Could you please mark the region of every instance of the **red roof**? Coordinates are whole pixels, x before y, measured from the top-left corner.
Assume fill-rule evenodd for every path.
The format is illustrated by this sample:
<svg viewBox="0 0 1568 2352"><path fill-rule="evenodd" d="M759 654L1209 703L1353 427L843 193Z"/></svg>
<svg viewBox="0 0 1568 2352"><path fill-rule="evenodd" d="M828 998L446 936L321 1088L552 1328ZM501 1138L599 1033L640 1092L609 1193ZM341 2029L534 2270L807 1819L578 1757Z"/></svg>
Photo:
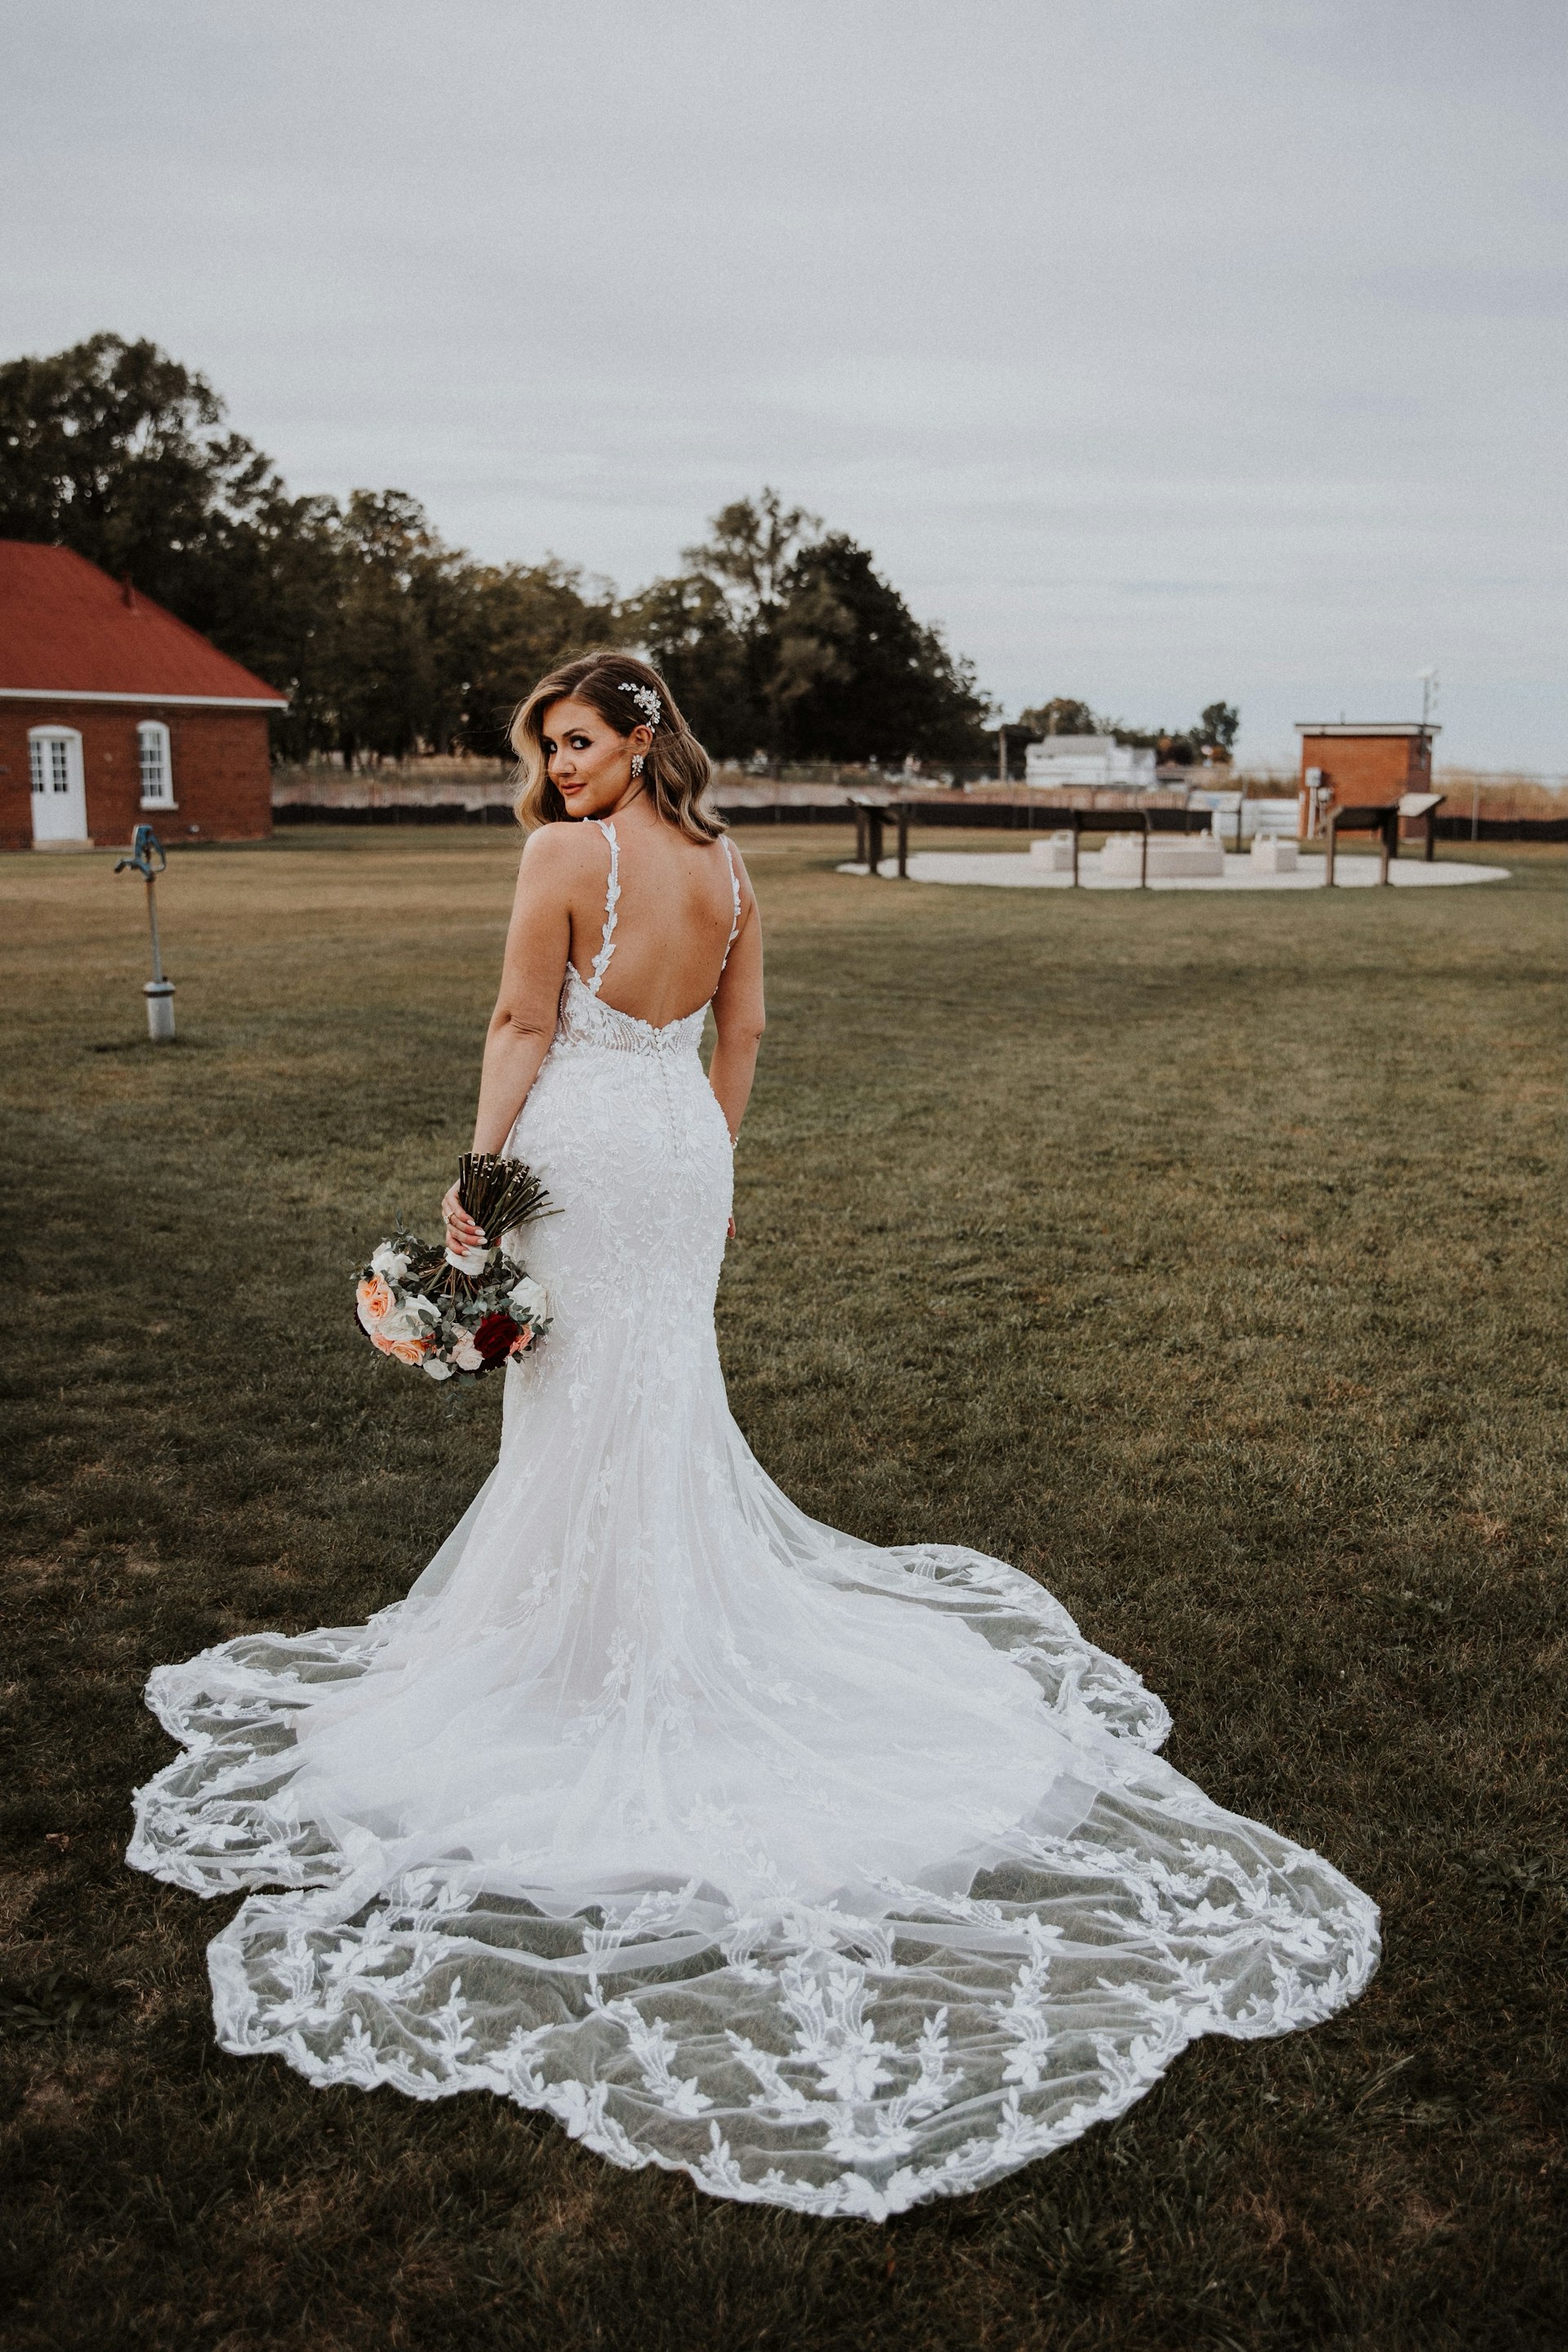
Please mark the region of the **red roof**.
<svg viewBox="0 0 1568 2352"><path fill-rule="evenodd" d="M169 701L252 703L284 709L288 698L216 647L209 640L136 590L128 592L93 563L69 549L0 539L0 693Z"/></svg>

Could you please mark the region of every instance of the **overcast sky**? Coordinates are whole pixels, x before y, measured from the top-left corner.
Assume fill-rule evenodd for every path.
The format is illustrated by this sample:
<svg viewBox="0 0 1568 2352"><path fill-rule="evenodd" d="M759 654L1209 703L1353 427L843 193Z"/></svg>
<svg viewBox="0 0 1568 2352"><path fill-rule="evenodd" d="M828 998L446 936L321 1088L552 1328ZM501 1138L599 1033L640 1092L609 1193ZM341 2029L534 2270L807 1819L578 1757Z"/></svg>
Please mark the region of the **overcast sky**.
<svg viewBox="0 0 1568 2352"><path fill-rule="evenodd" d="M1563 417L1568 15L1550 0L0 0L6 90L0 181L0 354L54 350L99 328L150 337L207 374L297 491L394 485L417 494L447 537L496 560L558 553L630 587L673 565L718 504L769 482L865 542L921 617L940 623L1007 711L1061 692L1137 723L1184 723L1216 696L1240 703L1247 755L1292 760L1294 719L1417 714L1422 668L1439 669L1447 758L1568 771Z"/></svg>

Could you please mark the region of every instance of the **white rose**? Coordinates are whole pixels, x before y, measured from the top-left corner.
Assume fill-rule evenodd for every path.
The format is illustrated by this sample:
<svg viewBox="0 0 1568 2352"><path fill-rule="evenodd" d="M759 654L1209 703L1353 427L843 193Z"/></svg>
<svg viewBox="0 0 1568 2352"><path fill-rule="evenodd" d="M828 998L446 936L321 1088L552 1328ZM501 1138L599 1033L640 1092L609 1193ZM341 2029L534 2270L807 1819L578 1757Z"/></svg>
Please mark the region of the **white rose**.
<svg viewBox="0 0 1568 2352"><path fill-rule="evenodd" d="M548 1318L548 1297L543 1287L531 1277L523 1276L507 1296L507 1306L519 1321L535 1325Z"/></svg>
<svg viewBox="0 0 1568 2352"><path fill-rule="evenodd" d="M458 1251L448 1247L445 1253L446 1263L469 1277L476 1277L482 1274L497 1254L487 1247L477 1246L469 1250Z"/></svg>
<svg viewBox="0 0 1568 2352"><path fill-rule="evenodd" d="M451 1362L456 1369L471 1373L479 1371L483 1368L485 1360L476 1347L471 1333L461 1332L451 1349Z"/></svg>
<svg viewBox="0 0 1568 2352"><path fill-rule="evenodd" d="M381 1336L391 1340L421 1339L427 1336L429 1328L440 1322L439 1310L431 1300L419 1293L393 1308L384 1318L377 1328Z"/></svg>
<svg viewBox="0 0 1568 2352"><path fill-rule="evenodd" d="M383 1243L373 1254L371 1264L372 1270L391 1284L399 1282L406 1271L410 1262L408 1255L396 1250L391 1243Z"/></svg>
<svg viewBox="0 0 1568 2352"><path fill-rule="evenodd" d="M439 1382L452 1377L453 1366L433 1353L422 1360L422 1368L428 1376Z"/></svg>

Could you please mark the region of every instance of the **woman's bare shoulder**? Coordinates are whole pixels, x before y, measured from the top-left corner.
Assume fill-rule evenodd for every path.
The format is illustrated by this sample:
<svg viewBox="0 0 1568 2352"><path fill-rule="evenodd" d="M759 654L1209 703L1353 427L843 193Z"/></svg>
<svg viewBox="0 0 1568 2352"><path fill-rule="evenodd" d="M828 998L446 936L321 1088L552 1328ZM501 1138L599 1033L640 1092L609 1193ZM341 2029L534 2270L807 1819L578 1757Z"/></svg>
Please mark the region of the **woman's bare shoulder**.
<svg viewBox="0 0 1568 2352"><path fill-rule="evenodd" d="M605 855L605 840L596 826L568 820L540 825L531 832L524 844L519 880L530 885L572 888L580 878L604 865Z"/></svg>

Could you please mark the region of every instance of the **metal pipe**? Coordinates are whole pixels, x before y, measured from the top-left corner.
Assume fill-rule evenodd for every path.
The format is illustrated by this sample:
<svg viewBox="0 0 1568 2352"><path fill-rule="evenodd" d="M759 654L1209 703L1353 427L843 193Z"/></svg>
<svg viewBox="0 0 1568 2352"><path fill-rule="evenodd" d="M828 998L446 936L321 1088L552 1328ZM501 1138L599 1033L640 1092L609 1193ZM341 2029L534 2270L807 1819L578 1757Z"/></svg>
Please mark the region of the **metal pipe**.
<svg viewBox="0 0 1568 2352"><path fill-rule="evenodd" d="M146 888L152 953L153 979L155 983L163 983L164 976L161 958L161 949L155 901L155 876L150 871L146 877Z"/></svg>
<svg viewBox="0 0 1568 2352"><path fill-rule="evenodd" d="M146 884L153 977L143 987L149 1036L153 1043L174 1041L175 1034L174 1003L174 987L163 972L154 892L155 877L166 869L167 856L151 825L137 825L130 855L117 862L115 873L129 868L142 875Z"/></svg>

